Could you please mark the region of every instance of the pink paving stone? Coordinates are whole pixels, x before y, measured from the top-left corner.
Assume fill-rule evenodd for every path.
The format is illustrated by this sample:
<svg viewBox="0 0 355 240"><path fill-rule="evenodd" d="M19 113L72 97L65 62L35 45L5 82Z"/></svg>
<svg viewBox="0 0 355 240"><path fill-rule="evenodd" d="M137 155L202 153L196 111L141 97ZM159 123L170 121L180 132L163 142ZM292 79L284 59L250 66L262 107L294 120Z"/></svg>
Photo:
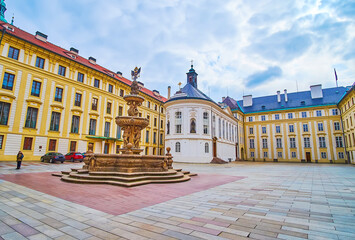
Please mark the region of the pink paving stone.
<svg viewBox="0 0 355 240"><path fill-rule="evenodd" d="M207 233L213 235L217 236L218 235L222 232L218 230L217 230L204 227L201 227L196 225L185 223L183 223L178 226L183 227L194 230L201 232Z"/></svg>
<svg viewBox="0 0 355 240"><path fill-rule="evenodd" d="M39 233L37 230L23 223L18 224L12 225L10 226L17 232L26 237Z"/></svg>
<svg viewBox="0 0 355 240"><path fill-rule="evenodd" d="M59 177L51 176L51 172L43 172L41 173L32 173L14 174L0 175L0 179L6 180L44 193L98 210L111 214L122 214L167 201L179 197L204 190L227 183L243 179L245 177L211 174L199 174L198 176L192 177L190 181L171 184L151 184L128 188L117 186L101 184L78 184L61 181Z"/></svg>
<svg viewBox="0 0 355 240"><path fill-rule="evenodd" d="M210 224L219 226L224 227L229 227L230 224L222 222L220 222L208 219L196 217L194 217L190 220L206 223L209 223Z"/></svg>

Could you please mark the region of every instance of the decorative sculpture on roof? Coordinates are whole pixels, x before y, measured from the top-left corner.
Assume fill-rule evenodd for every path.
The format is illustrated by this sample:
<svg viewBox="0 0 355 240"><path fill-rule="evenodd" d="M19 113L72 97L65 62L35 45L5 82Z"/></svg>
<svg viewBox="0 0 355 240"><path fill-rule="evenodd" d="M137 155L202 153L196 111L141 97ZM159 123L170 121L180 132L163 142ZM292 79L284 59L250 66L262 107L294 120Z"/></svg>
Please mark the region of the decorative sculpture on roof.
<svg viewBox="0 0 355 240"><path fill-rule="evenodd" d="M131 86L131 90L130 94L134 95L138 95L139 93L139 89L138 82L136 81L140 76L140 74L141 68L135 67L135 69L131 71L131 74L133 82L132 82Z"/></svg>

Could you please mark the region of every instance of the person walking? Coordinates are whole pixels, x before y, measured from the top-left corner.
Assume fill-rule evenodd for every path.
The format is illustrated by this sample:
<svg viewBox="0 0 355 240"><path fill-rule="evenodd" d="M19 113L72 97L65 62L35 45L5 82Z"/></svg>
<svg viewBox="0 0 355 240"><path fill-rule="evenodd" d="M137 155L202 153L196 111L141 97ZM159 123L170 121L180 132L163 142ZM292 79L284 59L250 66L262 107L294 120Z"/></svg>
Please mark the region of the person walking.
<svg viewBox="0 0 355 240"><path fill-rule="evenodd" d="M15 169L20 169L23 157L24 157L24 155L20 150L17 155L17 168Z"/></svg>

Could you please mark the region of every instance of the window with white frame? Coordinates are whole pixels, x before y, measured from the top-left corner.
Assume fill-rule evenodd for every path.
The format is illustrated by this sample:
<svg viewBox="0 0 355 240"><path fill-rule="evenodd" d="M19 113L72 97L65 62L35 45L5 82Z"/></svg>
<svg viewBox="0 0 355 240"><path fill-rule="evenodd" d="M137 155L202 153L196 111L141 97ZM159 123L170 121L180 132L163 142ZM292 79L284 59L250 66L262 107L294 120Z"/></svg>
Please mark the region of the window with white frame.
<svg viewBox="0 0 355 240"><path fill-rule="evenodd" d="M307 112L303 112L301 113L302 117L303 118L307 118Z"/></svg>
<svg viewBox="0 0 355 240"><path fill-rule="evenodd" d="M181 152L181 146L180 142L176 142L175 147L175 152Z"/></svg>
<svg viewBox="0 0 355 240"><path fill-rule="evenodd" d="M338 109L332 109L332 115L339 115L339 113Z"/></svg>
<svg viewBox="0 0 355 240"><path fill-rule="evenodd" d="M334 122L334 129L335 131L340 130L340 123L338 122Z"/></svg>
<svg viewBox="0 0 355 240"><path fill-rule="evenodd" d="M268 156L268 152L263 152L264 159L265 158L269 157Z"/></svg>
<svg viewBox="0 0 355 240"><path fill-rule="evenodd" d="M321 152L321 157L322 159L326 159L327 157L327 156L326 152Z"/></svg>
<svg viewBox="0 0 355 240"><path fill-rule="evenodd" d="M308 124L303 124L303 132L308 132L309 131L308 128Z"/></svg>
<svg viewBox="0 0 355 240"><path fill-rule="evenodd" d="M336 147L338 148L343 147L343 141L341 136L337 136L335 137L336 143Z"/></svg>
<svg viewBox="0 0 355 240"><path fill-rule="evenodd" d="M322 148L326 148L326 146L325 137L319 137L319 147Z"/></svg>
<svg viewBox="0 0 355 240"><path fill-rule="evenodd" d="M280 115L279 114L275 114L275 120L279 120L280 119Z"/></svg>
<svg viewBox="0 0 355 240"><path fill-rule="evenodd" d="M262 127L262 134L266 134L266 127Z"/></svg>
<svg viewBox="0 0 355 240"><path fill-rule="evenodd" d="M310 148L310 138L309 137L305 137L304 140L304 147L306 148Z"/></svg>
<svg viewBox="0 0 355 240"><path fill-rule="evenodd" d="M288 113L288 119L293 119L293 113Z"/></svg>
<svg viewBox="0 0 355 240"><path fill-rule="evenodd" d="M250 152L250 157L254 158L252 157L254 157L254 152Z"/></svg>
<svg viewBox="0 0 355 240"><path fill-rule="evenodd" d="M262 140L262 144L263 148L268 148L268 143L267 139L263 138Z"/></svg>
<svg viewBox="0 0 355 240"><path fill-rule="evenodd" d="M249 127L249 134L254 134L253 131L253 127Z"/></svg>
<svg viewBox="0 0 355 240"><path fill-rule="evenodd" d="M261 121L265 121L266 119L265 115L262 115L261 117Z"/></svg>
<svg viewBox="0 0 355 240"><path fill-rule="evenodd" d="M209 114L206 112L204 112L203 115L203 132L204 134L208 134L209 133L208 128L209 130Z"/></svg>
<svg viewBox="0 0 355 240"><path fill-rule="evenodd" d="M291 124L289 126L289 132L294 132L294 126L295 125Z"/></svg>
<svg viewBox="0 0 355 240"><path fill-rule="evenodd" d="M277 148L282 148L282 139L280 138L276 138L276 142Z"/></svg>
<svg viewBox="0 0 355 240"><path fill-rule="evenodd" d="M249 144L250 146L249 147L253 149L255 148L254 139L249 139Z"/></svg>
<svg viewBox="0 0 355 240"><path fill-rule="evenodd" d="M278 158L282 158L282 152L278 152Z"/></svg>
<svg viewBox="0 0 355 240"><path fill-rule="evenodd" d="M209 153L209 144L207 143L205 143L205 153Z"/></svg>
<svg viewBox="0 0 355 240"><path fill-rule="evenodd" d="M296 148L296 143L295 138L291 138L289 139L290 141L290 148Z"/></svg>
<svg viewBox="0 0 355 240"><path fill-rule="evenodd" d="M249 122L253 122L253 117L250 116L249 118Z"/></svg>
<svg viewBox="0 0 355 240"><path fill-rule="evenodd" d="M322 111L321 110L317 110L316 113L317 118L318 117L322 116Z"/></svg>
<svg viewBox="0 0 355 240"><path fill-rule="evenodd" d="M219 126L218 125L219 128L219 138L221 138L221 120L219 117L219 122L218 120Z"/></svg>
<svg viewBox="0 0 355 240"><path fill-rule="evenodd" d="M216 135L216 118L213 114L212 121L212 136L215 137Z"/></svg>
<svg viewBox="0 0 355 240"><path fill-rule="evenodd" d="M182 114L179 110L178 112L175 112L175 133L181 133L182 131Z"/></svg>
<svg viewBox="0 0 355 240"><path fill-rule="evenodd" d="M318 123L318 131L324 131L323 124L324 123Z"/></svg>
<svg viewBox="0 0 355 240"><path fill-rule="evenodd" d="M281 126L276 126L276 133L280 133L281 132L280 127Z"/></svg>
<svg viewBox="0 0 355 240"><path fill-rule="evenodd" d="M342 152L338 152L338 155L339 159L344 159L344 153Z"/></svg>
<svg viewBox="0 0 355 240"><path fill-rule="evenodd" d="M296 152L291 152L291 156L292 158L296 158Z"/></svg>

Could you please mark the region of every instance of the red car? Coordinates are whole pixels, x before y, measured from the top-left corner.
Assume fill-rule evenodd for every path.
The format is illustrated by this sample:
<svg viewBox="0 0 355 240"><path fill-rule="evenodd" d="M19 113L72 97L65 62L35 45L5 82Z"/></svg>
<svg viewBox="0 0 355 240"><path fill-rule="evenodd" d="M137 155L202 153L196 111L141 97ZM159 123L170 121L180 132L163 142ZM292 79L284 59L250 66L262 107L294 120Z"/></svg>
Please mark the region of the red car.
<svg viewBox="0 0 355 240"><path fill-rule="evenodd" d="M76 159L77 160L81 162L83 161L83 155L79 152L70 152L66 154L65 157L66 160L71 160L73 163Z"/></svg>

